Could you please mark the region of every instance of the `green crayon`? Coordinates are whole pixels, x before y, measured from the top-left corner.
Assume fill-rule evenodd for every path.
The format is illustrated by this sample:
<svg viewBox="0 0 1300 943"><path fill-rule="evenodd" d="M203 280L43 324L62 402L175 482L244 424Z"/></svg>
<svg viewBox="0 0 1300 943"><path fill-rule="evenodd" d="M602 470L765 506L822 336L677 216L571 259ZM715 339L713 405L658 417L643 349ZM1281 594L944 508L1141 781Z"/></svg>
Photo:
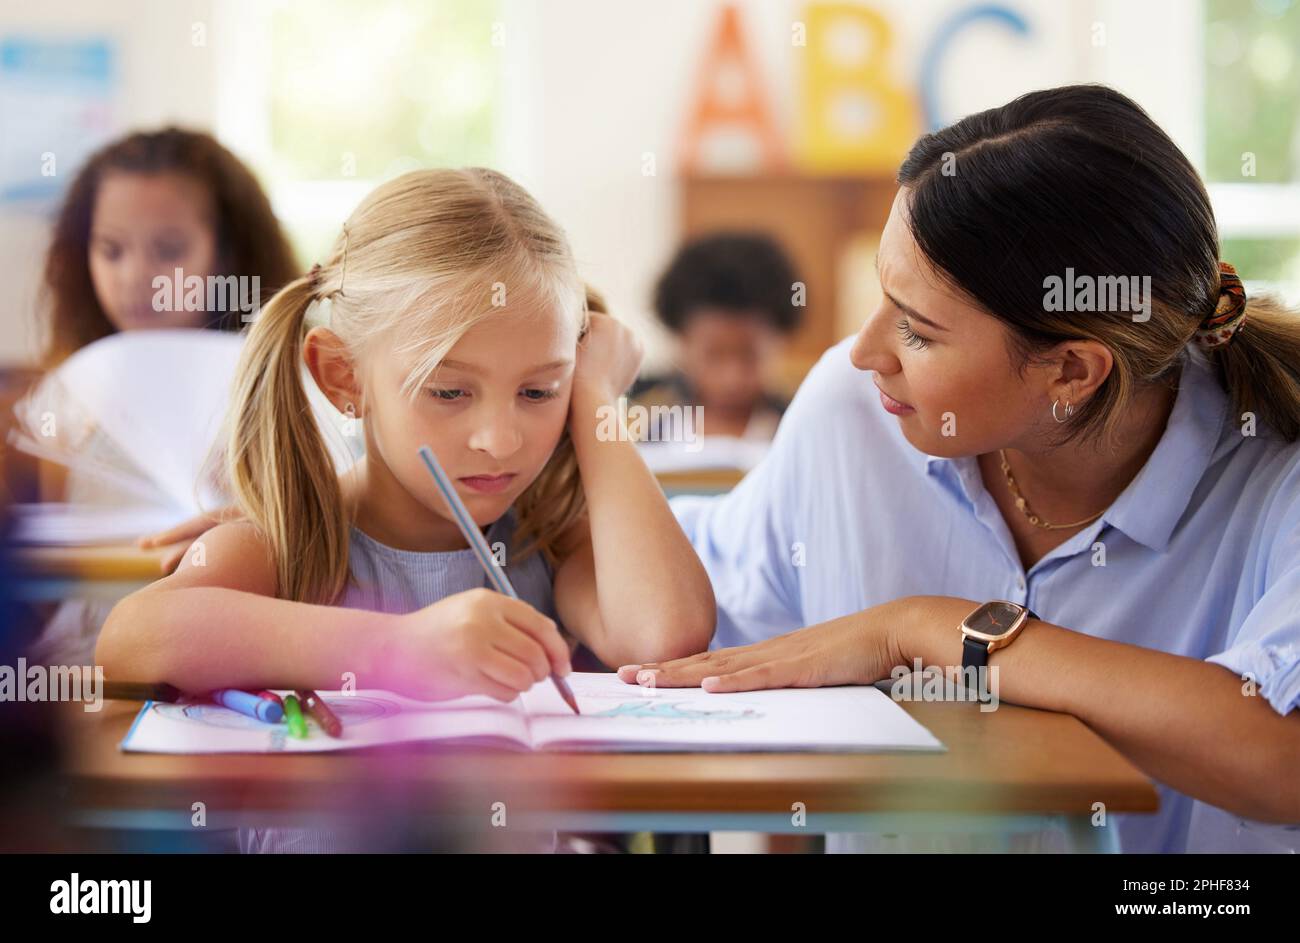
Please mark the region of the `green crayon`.
<svg viewBox="0 0 1300 943"><path fill-rule="evenodd" d="M284 712L290 736L300 739L304 739L308 736L306 724L297 698L293 695L287 695L283 698L284 704Z"/></svg>

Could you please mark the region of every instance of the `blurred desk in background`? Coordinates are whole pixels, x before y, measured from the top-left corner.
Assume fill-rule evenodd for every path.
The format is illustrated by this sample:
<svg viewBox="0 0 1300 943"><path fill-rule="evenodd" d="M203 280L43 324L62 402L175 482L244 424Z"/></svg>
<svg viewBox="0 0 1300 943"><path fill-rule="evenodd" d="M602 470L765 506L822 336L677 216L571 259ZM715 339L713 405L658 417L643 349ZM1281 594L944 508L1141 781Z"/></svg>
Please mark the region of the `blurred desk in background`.
<svg viewBox="0 0 1300 943"><path fill-rule="evenodd" d="M131 543L89 546L20 546L11 548L10 557L15 566L14 585L19 598L29 601L59 601L69 598L114 600L132 592L163 576L162 559L173 547L142 549Z"/></svg>

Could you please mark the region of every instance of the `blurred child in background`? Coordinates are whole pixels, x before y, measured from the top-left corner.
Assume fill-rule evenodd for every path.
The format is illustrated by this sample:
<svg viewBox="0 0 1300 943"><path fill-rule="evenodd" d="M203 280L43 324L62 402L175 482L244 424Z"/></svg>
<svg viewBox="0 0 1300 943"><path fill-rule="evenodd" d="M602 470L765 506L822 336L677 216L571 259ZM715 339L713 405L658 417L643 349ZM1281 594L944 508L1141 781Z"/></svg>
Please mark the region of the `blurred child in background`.
<svg viewBox="0 0 1300 943"><path fill-rule="evenodd" d="M669 377L644 380L632 392L636 403L647 406L678 404L703 407L703 435L765 440L772 438L786 402L773 392L774 378L787 338L800 325L801 309L793 303L797 275L790 260L774 240L760 233L718 233L690 241L679 250L656 285L654 300L657 317L674 334L676 372Z"/></svg>

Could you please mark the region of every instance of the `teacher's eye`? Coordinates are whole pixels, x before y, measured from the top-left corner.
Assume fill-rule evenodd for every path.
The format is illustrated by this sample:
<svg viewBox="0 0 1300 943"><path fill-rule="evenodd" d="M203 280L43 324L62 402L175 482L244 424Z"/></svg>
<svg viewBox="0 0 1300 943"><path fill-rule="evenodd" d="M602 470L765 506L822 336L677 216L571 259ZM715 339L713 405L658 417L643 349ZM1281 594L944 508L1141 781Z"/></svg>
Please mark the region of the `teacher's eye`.
<svg viewBox="0 0 1300 943"><path fill-rule="evenodd" d="M904 342L908 346L918 350L923 350L931 343L930 339L923 336L912 330L908 322L905 318L899 320L896 326Z"/></svg>
<svg viewBox="0 0 1300 943"><path fill-rule="evenodd" d="M521 391L520 395L530 402L542 402L553 399L558 395L558 391L554 389L530 388L526 388Z"/></svg>
<svg viewBox="0 0 1300 943"><path fill-rule="evenodd" d="M468 395L466 391L459 389L439 389L429 389L428 392L437 399L444 402L453 402L462 399Z"/></svg>

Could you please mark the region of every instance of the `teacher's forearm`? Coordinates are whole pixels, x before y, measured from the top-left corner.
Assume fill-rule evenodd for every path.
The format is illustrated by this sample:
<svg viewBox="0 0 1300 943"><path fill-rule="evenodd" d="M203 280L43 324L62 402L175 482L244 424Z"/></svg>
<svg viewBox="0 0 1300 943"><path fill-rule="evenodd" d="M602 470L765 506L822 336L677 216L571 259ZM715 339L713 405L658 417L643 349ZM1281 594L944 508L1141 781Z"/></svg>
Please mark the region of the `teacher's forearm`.
<svg viewBox="0 0 1300 943"><path fill-rule="evenodd" d="M997 670L998 697L1016 704L1071 713L1089 725L1148 774L1182 792L1251 818L1292 822L1300 818L1300 714L1280 715L1250 686L1221 667L1198 660L1098 638L1033 619L1010 646L991 655L989 665ZM925 665L961 665L960 622L978 603L946 597L913 597L908 628L900 634L899 651L905 665L919 657Z"/></svg>

